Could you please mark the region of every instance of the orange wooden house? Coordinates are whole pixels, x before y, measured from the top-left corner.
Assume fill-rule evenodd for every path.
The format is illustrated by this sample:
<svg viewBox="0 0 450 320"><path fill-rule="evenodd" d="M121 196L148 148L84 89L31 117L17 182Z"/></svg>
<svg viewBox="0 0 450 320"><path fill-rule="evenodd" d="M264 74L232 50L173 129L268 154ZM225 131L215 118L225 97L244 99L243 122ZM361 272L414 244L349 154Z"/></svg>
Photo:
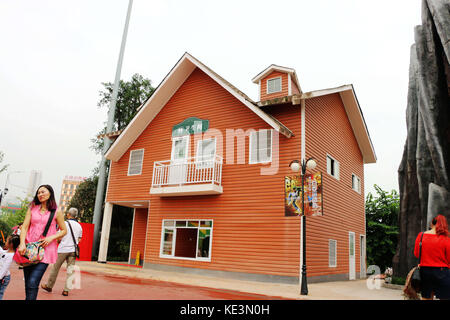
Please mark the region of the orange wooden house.
<svg viewBox="0 0 450 320"><path fill-rule="evenodd" d="M352 85L303 93L294 69L272 65L251 80L260 87L260 101L255 102L191 55L185 53L141 108L136 116L114 142L105 156L111 161L98 261L106 261L112 208L117 205L134 208L134 213L129 262L134 263L138 252L144 268L181 271L188 273L216 274L244 279L296 282L300 274L301 217L285 215L285 177L293 175L289 166L292 160L313 157L317 163L316 171L322 172L322 215L307 217L307 235L306 256L309 282L350 279L365 276L365 247L364 164L376 162L374 149Z"/></svg>

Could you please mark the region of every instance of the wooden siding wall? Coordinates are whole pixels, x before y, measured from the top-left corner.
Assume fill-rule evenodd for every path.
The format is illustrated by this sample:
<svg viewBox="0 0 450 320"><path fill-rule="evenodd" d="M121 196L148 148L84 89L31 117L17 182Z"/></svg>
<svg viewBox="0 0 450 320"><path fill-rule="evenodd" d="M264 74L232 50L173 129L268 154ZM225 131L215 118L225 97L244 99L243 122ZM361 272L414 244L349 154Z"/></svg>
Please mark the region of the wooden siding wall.
<svg viewBox="0 0 450 320"><path fill-rule="evenodd" d="M261 80L260 95L260 99L261 101L275 98L280 97L287 96L288 94L288 74L277 71L274 71L262 79ZM267 81L268 79L277 78L277 77L281 77L281 84L282 82L281 92L271 93L273 94L267 94Z"/></svg>
<svg viewBox="0 0 450 320"><path fill-rule="evenodd" d="M355 267L356 273L360 272L360 235L365 235L364 177L363 160L339 94L335 94L307 100L306 108L306 158L311 157L318 159L318 166L316 170L322 171L323 179L324 217L311 217L307 223L307 235L308 239L307 256L310 264L326 266L314 269L314 274L323 275L329 273L337 274L348 273L349 267L349 232L355 232ZM327 174L326 154L331 156L340 163L340 179L338 180ZM337 268L328 268L328 239L337 240ZM352 172L361 178L361 194L352 189Z"/></svg>
<svg viewBox="0 0 450 320"><path fill-rule="evenodd" d="M142 262L144 256L145 250L145 245L147 226L148 208L139 208L135 209L134 216L134 223L132 227L133 229L132 238L131 251L130 255L131 259L136 259L137 252L140 251L140 258Z"/></svg>
<svg viewBox="0 0 450 320"><path fill-rule="evenodd" d="M299 276L299 217L284 217L284 175L292 175L288 166L291 160L300 158L300 106L282 105L269 111L294 132L295 137L288 139L280 134L279 169L275 175L261 175L260 169L271 165L256 164L248 165L249 140L245 142L245 164L236 164L237 156L235 150L235 164L226 162L225 145L226 129L271 129L266 123L200 70L196 68L162 110L118 162L112 162L106 201L150 200L149 217L145 253L145 262L228 271L292 276ZM308 218L307 245L308 276L316 276L334 273L348 273L348 231L355 231L355 239L359 240L359 233L364 234L364 197L351 190L351 172L355 172L363 181L362 157L353 136L341 102L338 95L307 100L307 155L318 158L318 170L324 171L324 217ZM149 194L154 161L169 160L171 155L171 127L192 116L210 120L210 131L219 130L223 136L223 150L218 146L217 154L224 156L222 175L223 194L206 196L168 197L161 198ZM211 262L163 258L159 257L163 219L213 219ZM145 148L143 171L142 175L126 177L130 150ZM334 181L326 175L326 152L338 159L341 165L341 181ZM328 239L338 240L338 268L328 268ZM194 157L193 139L191 135L190 151ZM355 270L359 271L358 253Z"/></svg>

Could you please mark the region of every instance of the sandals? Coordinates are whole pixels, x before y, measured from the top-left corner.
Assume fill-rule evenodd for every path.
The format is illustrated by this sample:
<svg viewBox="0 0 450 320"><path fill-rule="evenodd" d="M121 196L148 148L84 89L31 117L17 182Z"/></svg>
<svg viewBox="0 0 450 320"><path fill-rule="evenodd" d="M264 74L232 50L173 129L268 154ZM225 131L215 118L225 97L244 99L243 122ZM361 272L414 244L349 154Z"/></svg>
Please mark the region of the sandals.
<svg viewBox="0 0 450 320"><path fill-rule="evenodd" d="M45 284L43 284L41 285L42 289L43 289L48 292L52 292L52 288L49 287Z"/></svg>
<svg viewBox="0 0 450 320"><path fill-rule="evenodd" d="M68 294L69 292L64 290L62 293L63 296L68 296Z"/></svg>

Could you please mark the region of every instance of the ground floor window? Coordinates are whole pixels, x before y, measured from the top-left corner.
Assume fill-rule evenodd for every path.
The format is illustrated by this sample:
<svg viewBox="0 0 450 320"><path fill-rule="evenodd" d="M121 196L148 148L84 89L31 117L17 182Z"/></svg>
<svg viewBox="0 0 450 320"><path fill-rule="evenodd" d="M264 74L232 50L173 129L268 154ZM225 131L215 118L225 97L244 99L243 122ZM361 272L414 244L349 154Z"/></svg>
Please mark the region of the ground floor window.
<svg viewBox="0 0 450 320"><path fill-rule="evenodd" d="M163 257L202 260L210 261L211 255L211 243L213 224L213 220L179 220L165 219L162 226L161 247L160 256Z"/></svg>

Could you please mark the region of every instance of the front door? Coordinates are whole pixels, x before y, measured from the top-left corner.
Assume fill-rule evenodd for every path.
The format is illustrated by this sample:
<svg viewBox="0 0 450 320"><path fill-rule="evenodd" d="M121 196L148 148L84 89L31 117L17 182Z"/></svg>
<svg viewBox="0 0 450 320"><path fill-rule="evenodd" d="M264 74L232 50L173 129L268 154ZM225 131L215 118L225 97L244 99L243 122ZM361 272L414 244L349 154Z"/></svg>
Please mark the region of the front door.
<svg viewBox="0 0 450 320"><path fill-rule="evenodd" d="M355 233L353 232L349 232L349 280L354 280L356 279L355 264Z"/></svg>
<svg viewBox="0 0 450 320"><path fill-rule="evenodd" d="M189 143L189 136L179 137L173 138L172 143L171 164L169 168L169 173L168 171L169 178L168 180L169 184L181 184L185 183L187 170L186 169L187 160Z"/></svg>

